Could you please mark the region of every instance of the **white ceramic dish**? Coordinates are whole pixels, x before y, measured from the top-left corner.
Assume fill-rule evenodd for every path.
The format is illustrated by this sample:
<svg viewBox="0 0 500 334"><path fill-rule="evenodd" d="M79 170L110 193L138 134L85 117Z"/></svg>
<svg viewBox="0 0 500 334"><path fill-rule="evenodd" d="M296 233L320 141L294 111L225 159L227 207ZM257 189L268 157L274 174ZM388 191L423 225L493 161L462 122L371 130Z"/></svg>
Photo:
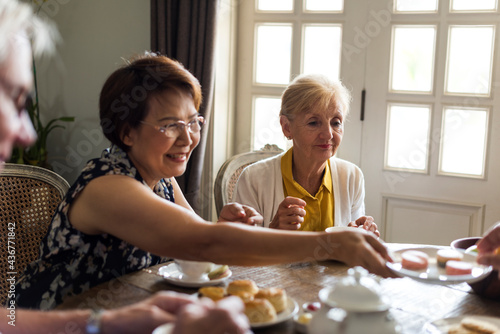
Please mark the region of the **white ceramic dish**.
<svg viewBox="0 0 500 334"><path fill-rule="evenodd" d="M261 323L251 324L251 328L255 328L253 329L259 328L266 327L281 323L290 319L296 315L299 309L298 303L293 299L289 297L288 296L287 303L287 308L278 314L277 313L277 318L273 321Z"/></svg>
<svg viewBox="0 0 500 334"><path fill-rule="evenodd" d="M152 333L153 334L171 334L173 330L174 326L175 325L168 323L170 324L165 324L156 328Z"/></svg>
<svg viewBox="0 0 500 334"><path fill-rule="evenodd" d="M393 263L387 261L387 266L396 274L403 277L408 277L421 282L425 283L445 285L457 284L465 282L469 283L473 283L482 279L488 275L492 271L492 267L477 264L475 255L471 254L464 254L463 261L469 262L473 264L473 267L471 275L446 275L445 270L437 265L436 256L437 251L445 247L430 247L420 247L403 249L393 252L390 254L394 261ZM429 257L429 265L427 270L414 271L402 268L401 261L401 254L408 250L418 250L426 253Z"/></svg>
<svg viewBox="0 0 500 334"><path fill-rule="evenodd" d="M158 271L159 275L163 276L166 281L174 285L184 287L196 288L206 286L217 285L222 283L226 281L232 275L231 270L228 276L218 279L210 280L206 274L201 279L197 280L186 280L178 269L175 263L171 263L167 265L162 267Z"/></svg>
<svg viewBox="0 0 500 334"><path fill-rule="evenodd" d="M441 319L431 322L427 323L424 327L426 333L433 334L443 334L448 333L451 326L459 324L463 318L467 317L465 316L456 317ZM474 318L478 320L486 321L499 327L500 329L500 318L495 317L483 316L467 316Z"/></svg>
<svg viewBox="0 0 500 334"><path fill-rule="evenodd" d="M334 227L329 227L325 229L325 232L329 232L342 231L349 230L354 227L338 226L332 226Z"/></svg>

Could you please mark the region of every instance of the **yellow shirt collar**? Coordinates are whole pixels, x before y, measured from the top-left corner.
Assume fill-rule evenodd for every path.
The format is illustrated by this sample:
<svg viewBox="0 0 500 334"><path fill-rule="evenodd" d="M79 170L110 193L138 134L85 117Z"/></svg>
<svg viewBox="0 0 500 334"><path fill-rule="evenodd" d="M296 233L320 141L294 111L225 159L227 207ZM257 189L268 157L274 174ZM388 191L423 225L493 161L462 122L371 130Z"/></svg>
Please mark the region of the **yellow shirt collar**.
<svg viewBox="0 0 500 334"><path fill-rule="evenodd" d="M283 179L286 186L286 192L285 196L291 196L301 198L306 195L311 195L309 196L315 197L316 194L310 194L299 184L293 179L293 175L292 166L293 162L292 158L293 150L293 146L285 153L281 159L281 170ZM331 172L330 164L330 160L328 160L325 169L322 182L318 191L319 192L324 187L331 195L333 192L333 188ZM289 187L288 185L293 186Z"/></svg>

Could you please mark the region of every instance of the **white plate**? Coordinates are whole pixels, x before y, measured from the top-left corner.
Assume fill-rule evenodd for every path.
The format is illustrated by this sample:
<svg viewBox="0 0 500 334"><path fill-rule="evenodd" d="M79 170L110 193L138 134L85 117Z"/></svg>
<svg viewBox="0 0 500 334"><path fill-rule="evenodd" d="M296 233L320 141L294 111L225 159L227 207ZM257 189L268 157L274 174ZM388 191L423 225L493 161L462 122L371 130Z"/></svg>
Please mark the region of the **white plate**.
<svg viewBox="0 0 500 334"><path fill-rule="evenodd" d="M260 323L250 324L251 328L260 328L269 326L284 322L292 318L298 312L299 308L298 303L293 299L289 297L287 299L287 305L286 309L281 312L277 314L277 318L273 321L266 322Z"/></svg>
<svg viewBox="0 0 500 334"><path fill-rule="evenodd" d="M445 268L442 268L437 265L436 254L439 249L448 248L446 247L417 247L403 249L393 252L390 254L394 261L393 263L389 262L386 265L399 276L408 277L418 281L426 283L446 285L464 283L462 282L472 283L480 280L487 276L492 270L492 266L485 266L477 264L476 259L476 255L470 254L464 254L462 261L473 263L473 267L471 275L446 275ZM401 254L408 250L419 250L429 255L429 267L425 270L416 271L402 268L401 259Z"/></svg>
<svg viewBox="0 0 500 334"><path fill-rule="evenodd" d="M153 334L171 334L173 330L174 326L174 324L170 323L169 324L165 324L158 327L151 333Z"/></svg>
<svg viewBox="0 0 500 334"><path fill-rule="evenodd" d="M486 321L495 325L500 328L500 318L487 316L461 316L457 317L441 319L431 322L427 323L424 327L427 333L434 334L443 334L448 332L451 326L455 325L460 323L463 318L467 317L471 317L478 320Z"/></svg>
<svg viewBox="0 0 500 334"><path fill-rule="evenodd" d="M206 286L217 285L222 283L228 279L232 274L229 270L229 275L225 277L211 280L205 275L202 279L198 280L186 280L179 271L175 263L172 263L162 267L158 270L159 275L163 276L166 281L174 285L185 287L189 287L193 288Z"/></svg>
<svg viewBox="0 0 500 334"><path fill-rule="evenodd" d="M325 232L328 232L343 231L349 230L354 227L338 226L332 226L334 227L329 227L325 229Z"/></svg>

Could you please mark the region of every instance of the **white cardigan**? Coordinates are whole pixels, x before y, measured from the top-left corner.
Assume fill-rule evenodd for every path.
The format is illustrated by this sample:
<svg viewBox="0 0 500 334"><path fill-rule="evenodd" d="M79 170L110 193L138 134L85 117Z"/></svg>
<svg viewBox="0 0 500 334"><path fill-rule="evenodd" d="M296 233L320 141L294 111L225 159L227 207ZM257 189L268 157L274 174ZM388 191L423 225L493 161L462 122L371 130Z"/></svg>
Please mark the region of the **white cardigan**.
<svg viewBox="0 0 500 334"><path fill-rule="evenodd" d="M281 158L285 153L260 161L245 168L242 173L235 187L233 197L233 201L254 207L264 217L264 226L268 227L274 216L280 204L284 199L283 183L281 171ZM330 162L334 195L334 212L335 226L346 226L349 222L354 221L358 218L365 215L364 199L365 195L363 174L359 167L347 161L338 158L332 157Z"/></svg>

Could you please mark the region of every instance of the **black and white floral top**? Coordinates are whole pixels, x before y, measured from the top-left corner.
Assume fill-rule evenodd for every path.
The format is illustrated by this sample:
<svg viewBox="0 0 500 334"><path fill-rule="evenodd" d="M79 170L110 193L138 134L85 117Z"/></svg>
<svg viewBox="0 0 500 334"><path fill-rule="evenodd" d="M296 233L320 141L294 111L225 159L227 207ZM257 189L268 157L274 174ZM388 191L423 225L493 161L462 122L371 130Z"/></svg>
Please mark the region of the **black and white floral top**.
<svg viewBox="0 0 500 334"><path fill-rule="evenodd" d="M101 158L90 160L59 206L54 215L48 231L41 244L39 259L29 265L16 286L17 307L34 308L45 310L52 309L62 302L67 297L79 294L94 286L125 274L145 268L163 262L165 259L142 250L120 239L108 234L94 235L87 235L74 228L68 218L68 211L73 201L89 182L98 177L106 175L125 175L133 178L147 186L124 151L115 146L104 150ZM163 179L153 188L156 194L164 199L174 202L172 186L169 179Z"/></svg>

